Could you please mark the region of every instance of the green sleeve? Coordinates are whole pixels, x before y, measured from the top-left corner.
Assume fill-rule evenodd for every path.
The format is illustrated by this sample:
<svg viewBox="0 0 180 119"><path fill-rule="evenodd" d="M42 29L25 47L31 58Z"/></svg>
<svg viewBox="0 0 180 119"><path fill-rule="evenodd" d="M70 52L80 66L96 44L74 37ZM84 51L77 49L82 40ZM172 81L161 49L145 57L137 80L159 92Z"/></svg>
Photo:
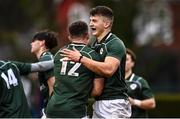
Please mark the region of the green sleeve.
<svg viewBox="0 0 180 119"><path fill-rule="evenodd" d="M12 63L14 63L17 67L19 69L20 75L26 75L31 72L31 64L29 63L25 63L16 61L12 61Z"/></svg>
<svg viewBox="0 0 180 119"><path fill-rule="evenodd" d="M140 80L140 81L142 85L142 95L143 99L153 98L154 96L152 91L148 83L145 79L144 79Z"/></svg>
<svg viewBox="0 0 180 119"><path fill-rule="evenodd" d="M107 56L111 56L116 58L121 61L121 59L125 56L126 52L125 47L123 43L120 39L113 39L115 40L111 40L107 45Z"/></svg>

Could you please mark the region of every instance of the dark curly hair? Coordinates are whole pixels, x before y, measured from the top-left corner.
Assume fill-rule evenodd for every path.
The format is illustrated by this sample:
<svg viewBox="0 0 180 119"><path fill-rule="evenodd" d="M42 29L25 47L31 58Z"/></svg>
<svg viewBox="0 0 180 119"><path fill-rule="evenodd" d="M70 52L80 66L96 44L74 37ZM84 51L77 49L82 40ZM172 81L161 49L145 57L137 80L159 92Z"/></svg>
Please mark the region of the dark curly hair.
<svg viewBox="0 0 180 119"><path fill-rule="evenodd" d="M77 22L73 22L73 23L69 25L69 29L67 30L69 30L69 34L74 37L82 37L88 34L88 25L83 21L75 21Z"/></svg>
<svg viewBox="0 0 180 119"><path fill-rule="evenodd" d="M106 6L97 6L93 8L90 10L90 16L92 16L99 15L104 16L112 20L112 22L114 18L112 9Z"/></svg>
<svg viewBox="0 0 180 119"><path fill-rule="evenodd" d="M46 30L42 30L44 31L37 32L34 36L32 40L33 43L35 40L45 40L45 46L49 49L51 49L57 46L58 44L58 37L57 33L56 33L52 31Z"/></svg>

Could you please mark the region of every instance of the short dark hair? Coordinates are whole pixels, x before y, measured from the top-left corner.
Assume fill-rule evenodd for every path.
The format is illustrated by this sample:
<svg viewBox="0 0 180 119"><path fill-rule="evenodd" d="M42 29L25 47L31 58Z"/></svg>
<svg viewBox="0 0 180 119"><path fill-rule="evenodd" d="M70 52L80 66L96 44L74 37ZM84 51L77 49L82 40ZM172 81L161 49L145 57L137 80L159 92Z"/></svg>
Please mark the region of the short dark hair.
<svg viewBox="0 0 180 119"><path fill-rule="evenodd" d="M88 34L88 27L87 23L86 23L83 21L75 21L77 22L73 22L73 23L69 25L69 29L68 29L71 36L74 37L82 37Z"/></svg>
<svg viewBox="0 0 180 119"><path fill-rule="evenodd" d="M127 48L126 49L126 53L129 54L134 62L136 61L136 55L135 54L131 49Z"/></svg>
<svg viewBox="0 0 180 119"><path fill-rule="evenodd" d="M90 10L90 16L92 16L99 15L104 16L112 20L114 19L113 13L112 9L106 6L97 6L93 8Z"/></svg>
<svg viewBox="0 0 180 119"><path fill-rule="evenodd" d="M46 30L42 30L44 31L37 32L34 36L32 40L33 43L35 40L41 40L39 41L44 40L45 40L45 46L49 49L51 49L57 46L58 44L58 37L57 33L56 33L52 31Z"/></svg>

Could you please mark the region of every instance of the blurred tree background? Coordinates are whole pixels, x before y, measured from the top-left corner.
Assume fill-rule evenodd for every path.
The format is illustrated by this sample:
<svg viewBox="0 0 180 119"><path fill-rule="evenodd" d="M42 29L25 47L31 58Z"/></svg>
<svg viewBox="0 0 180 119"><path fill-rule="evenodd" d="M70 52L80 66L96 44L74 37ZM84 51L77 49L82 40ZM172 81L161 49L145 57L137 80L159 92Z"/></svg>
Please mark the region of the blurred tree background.
<svg viewBox="0 0 180 119"><path fill-rule="evenodd" d="M53 19L54 19L53 14L54 16L53 7L52 8L53 3L52 0L15 0L17 1L9 0L1 0L0 3L0 15L1 13L0 22L0 48L2 52L0 54L0 58L3 59L13 59L26 61L30 60L34 58L30 53L30 42L34 32L37 32L38 30L46 28L51 29L55 29Z"/></svg>
<svg viewBox="0 0 180 119"><path fill-rule="evenodd" d="M136 65L135 70L136 73L141 75L147 79L151 86L155 91L156 92L163 92L176 93L180 92L180 77L179 72L180 54L179 56L180 45L175 44L179 42L178 38L180 38L180 37L174 35L174 39L168 42L174 42L170 44L168 44L164 43L163 38L164 37L158 36L158 35L146 44L141 46L136 44L136 39L135 35L136 31L133 30L134 20L138 15L139 10L142 10L146 8L140 8L143 7L147 7L147 9L153 8L154 11L152 12L154 13L149 13L150 15L155 13L154 12L159 12L160 12L160 16L165 19L160 19L160 23L164 22L168 25L169 24L165 22L167 18L166 14L169 15L167 9L169 9L173 12L174 12L172 16L170 16L173 21L172 22L179 18L178 16L175 17L176 12L180 11L180 9L175 8L179 5L175 6L174 7L175 4L180 3L175 0L170 1L166 0L157 0L159 1L153 0L104 0L103 5L109 6L113 9L115 16L115 20L113 28L113 32L123 40L126 46L134 50L137 56L137 61ZM174 22L172 28L175 26L179 28L172 30L176 33L180 31L180 27L178 27L178 21ZM94 6L103 4L101 3L103 2L97 0L97 1L94 0L93 3ZM164 27L158 30L161 31L161 35L163 31ZM150 30L152 26L155 29L153 25L149 26L148 26ZM157 13L155 17L157 20L158 14L158 13ZM153 7L154 4L154 7L159 7L159 9L154 8ZM145 6L146 4L150 4L149 6ZM143 23L144 27L147 24ZM153 19L147 17L149 16L145 16L149 19ZM160 5L164 3L164 6ZM166 6L167 3L170 6ZM168 35L168 32L164 33ZM150 17L154 17L153 15ZM171 20L168 19L167 21ZM149 20L144 21L145 22ZM140 28L140 24L138 24L139 25ZM144 6L139 6L142 5Z"/></svg>
<svg viewBox="0 0 180 119"><path fill-rule="evenodd" d="M180 90L180 57L179 53L180 49L180 23L180 18L179 14L180 10L180 1L176 0L144 0L144 2L149 1L151 5L156 1L161 2L165 1L170 7L168 8L172 11L171 18L172 18L173 40L168 44L163 43L161 36L157 35L152 41L150 41L145 45L141 46L136 43L137 40L136 37L138 29L134 30L134 20L137 16L139 11L140 10L146 9L137 5L139 2L143 2L143 0L102 0L104 1L96 0L1 0L0 3L0 58L7 60L13 60L24 61L29 62L36 61L35 56L30 53L30 42L32 38L34 33L42 29L47 29L53 30L59 32L60 36L59 47L60 47L68 43L65 32L68 24L68 19L71 15L76 17L75 20L81 17L88 17L88 13L82 13L85 11L83 7L80 7L76 4L76 7L73 7L73 15L68 13L68 11L74 3L81 3L83 5L88 4L89 8L86 6L84 7L88 9L94 6L99 5L104 5L108 6L113 9L115 18L114 25L112 31L114 33L123 40L126 46L134 50L137 56L137 61L135 69L135 73L139 74L147 79L155 94L158 103L157 105L157 109L151 113L152 117L180 117L178 114L180 109L177 104L180 102L179 94ZM173 112L168 116L167 109L167 104L175 106ZM152 32L154 27L151 23L152 26L148 27L149 29L152 28ZM161 19L159 23L163 23L165 20ZM160 11L161 17L164 13ZM158 114L161 109L162 114ZM52 51L56 52L58 48ZM154 10L153 13L157 13ZM141 25L145 27L145 24ZM160 31L165 28L161 28ZM158 7L161 8L162 6Z"/></svg>

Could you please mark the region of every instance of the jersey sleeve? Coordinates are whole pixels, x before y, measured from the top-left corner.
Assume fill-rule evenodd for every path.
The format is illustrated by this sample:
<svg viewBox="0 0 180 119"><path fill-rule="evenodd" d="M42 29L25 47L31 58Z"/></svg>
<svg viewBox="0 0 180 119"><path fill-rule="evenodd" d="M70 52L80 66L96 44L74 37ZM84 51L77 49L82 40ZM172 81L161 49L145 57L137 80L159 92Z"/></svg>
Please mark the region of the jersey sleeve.
<svg viewBox="0 0 180 119"><path fill-rule="evenodd" d="M101 61L100 56L97 52L93 50L93 52L91 54L92 60Z"/></svg>
<svg viewBox="0 0 180 119"><path fill-rule="evenodd" d="M31 72L33 72L46 71L52 69L53 69L54 65L53 60L48 60L50 61L42 61L34 63L31 63Z"/></svg>
<svg viewBox="0 0 180 119"><path fill-rule="evenodd" d="M31 64L29 63L25 63L16 61L12 61L12 63L16 65L20 73L20 75L26 75L31 72Z"/></svg>
<svg viewBox="0 0 180 119"><path fill-rule="evenodd" d="M107 46L107 56L115 57L116 58L121 61L121 59L125 56L126 52L124 44L120 39L115 39L110 41L109 41L106 46Z"/></svg>
<svg viewBox="0 0 180 119"><path fill-rule="evenodd" d="M142 85L142 96L144 99L153 98L154 96L152 91L148 83L145 79L141 79L140 81Z"/></svg>

